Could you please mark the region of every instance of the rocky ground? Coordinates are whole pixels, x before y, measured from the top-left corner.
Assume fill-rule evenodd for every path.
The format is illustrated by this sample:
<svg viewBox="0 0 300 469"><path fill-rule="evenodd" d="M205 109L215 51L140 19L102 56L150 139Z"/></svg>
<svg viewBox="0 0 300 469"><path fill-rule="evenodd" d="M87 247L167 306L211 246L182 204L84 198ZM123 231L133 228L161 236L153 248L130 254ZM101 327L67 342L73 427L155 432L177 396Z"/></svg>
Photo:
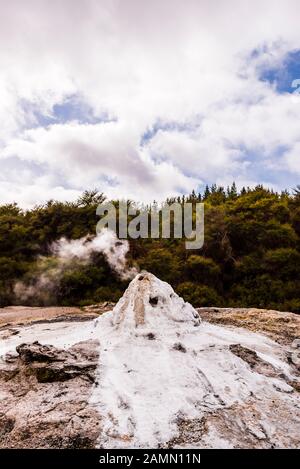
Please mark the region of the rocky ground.
<svg viewBox="0 0 300 469"><path fill-rule="evenodd" d="M197 309L202 319L213 324L226 325L230 325L238 327L242 327L254 332L260 332L265 334L277 342L283 344L290 344L296 339L300 339L300 315L288 312L281 312L272 310L252 308L229 308L203 307Z"/></svg>
<svg viewBox="0 0 300 469"><path fill-rule="evenodd" d="M33 324L35 323L69 321L83 321L93 319L104 312L111 310L115 303L105 302L97 304L83 307L84 308L74 307L39 307L17 306L11 306L3 308L0 308L0 330L2 329L17 326Z"/></svg>
<svg viewBox="0 0 300 469"><path fill-rule="evenodd" d="M0 406L0 448L94 448L99 432L100 420L97 411L90 407L88 403L91 387L95 380L95 372L98 360L96 343L89 341L76 344L67 350L63 350L49 346L42 346L38 342L28 345L21 345L17 347L15 354L7 354L0 367L0 393L1 397Z"/></svg>
<svg viewBox="0 0 300 469"><path fill-rule="evenodd" d="M95 382L95 372L98 361L98 342L91 340L81 342L75 339L76 344L67 349L58 347L42 345L31 341L31 335L36 329L36 338L49 334L49 326L54 328L53 333L61 337L63 328L74 323L76 329L82 323L87 323L112 308L113 304L107 302L82 308L72 307L31 307L13 306L0 309L0 348L9 339L19 342L19 346L15 347L0 360L0 448L90 448L95 446L99 433L100 419L97 411L88 404L92 387ZM25 341L29 345L20 345Z"/></svg>
<svg viewBox="0 0 300 469"><path fill-rule="evenodd" d="M162 285L148 276L140 284L136 281L113 314L102 315L114 306L106 303L84 308L45 308L11 307L0 310L0 448L50 448L139 447L146 441L157 447L226 447L245 448L300 447L300 316L268 310L204 308L197 309L203 322L195 328L191 325L196 319L192 310L188 309ZM96 327L93 318L103 318Z"/></svg>

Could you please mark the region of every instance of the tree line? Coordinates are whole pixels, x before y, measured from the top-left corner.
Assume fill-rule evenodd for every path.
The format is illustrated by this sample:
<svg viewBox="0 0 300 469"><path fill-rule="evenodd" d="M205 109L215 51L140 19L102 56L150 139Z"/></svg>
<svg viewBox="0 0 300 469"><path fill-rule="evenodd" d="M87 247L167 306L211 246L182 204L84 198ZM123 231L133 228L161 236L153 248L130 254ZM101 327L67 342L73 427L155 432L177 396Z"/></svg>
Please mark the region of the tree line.
<svg viewBox="0 0 300 469"><path fill-rule="evenodd" d="M172 285L178 293L195 306L250 307L267 308L300 313L300 185L291 194L286 191L278 193L259 185L254 188L244 188L238 192L235 183L225 189L216 185L207 186L202 194L193 191L187 195L168 199L163 203L205 202L205 235L203 248L191 251L187 250L183 239L130 239L129 264L134 264L151 272ZM15 293L15 285L19 280L29 285L39 274L38 259L42 256L51 259L51 244L61 238L76 239L94 233L97 222L96 206L107 199L105 195L97 190L85 191L76 202L60 202L52 200L29 210L23 210L16 204L0 205L0 306L21 303ZM120 279L110 268L103 255L96 253L90 265L73 266L64 272L55 292L43 303L57 305L85 305L107 300L116 301L122 294L128 283ZM29 304L38 304L41 300L30 299ZM112 201L117 207L119 201ZM127 202L134 205L133 201Z"/></svg>

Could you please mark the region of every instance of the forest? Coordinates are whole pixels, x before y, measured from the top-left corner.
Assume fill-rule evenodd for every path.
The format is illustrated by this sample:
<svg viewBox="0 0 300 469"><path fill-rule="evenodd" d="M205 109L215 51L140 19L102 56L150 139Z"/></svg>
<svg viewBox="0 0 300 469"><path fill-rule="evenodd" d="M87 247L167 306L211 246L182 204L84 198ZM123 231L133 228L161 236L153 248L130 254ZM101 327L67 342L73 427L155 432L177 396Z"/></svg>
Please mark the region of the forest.
<svg viewBox="0 0 300 469"><path fill-rule="evenodd" d="M186 250L184 239L129 239L130 249L128 255L128 263L149 271L172 285L177 292L196 307L202 306L267 308L300 313L300 185L291 192L285 191L277 193L260 185L254 188L243 188L239 193L234 182L228 189L214 185L206 188L203 194L194 191L184 197L167 199L163 204L170 204L175 201L183 203L187 201L205 202L205 235L203 248L196 250ZM104 194L96 190L86 190L76 202L59 202L53 200L25 211L15 204L0 205L0 306L15 304L44 305L76 305L83 306L104 301L117 301L129 282L121 279L110 267L102 253L95 253L92 263L84 265L76 263L66 268L54 290L45 298L36 297L21 301L16 294L15 285L21 281L30 286L41 273L41 259L48 264L56 261L51 256L51 244L61 238L78 239L89 234L94 235L98 218L96 214L97 205L107 199ZM112 201L117 208L119 201Z"/></svg>

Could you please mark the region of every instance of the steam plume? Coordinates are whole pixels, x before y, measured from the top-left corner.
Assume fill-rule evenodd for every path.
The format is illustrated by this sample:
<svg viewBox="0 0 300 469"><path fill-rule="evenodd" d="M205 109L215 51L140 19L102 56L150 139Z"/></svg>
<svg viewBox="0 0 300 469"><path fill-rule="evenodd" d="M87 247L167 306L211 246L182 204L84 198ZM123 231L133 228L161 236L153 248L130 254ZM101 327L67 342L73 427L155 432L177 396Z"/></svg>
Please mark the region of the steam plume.
<svg viewBox="0 0 300 469"><path fill-rule="evenodd" d="M37 274L33 282L28 283L20 281L15 284L14 290L16 298L22 302L35 297L42 298L43 302L48 303L53 293L59 285L64 272L68 268L76 267L92 263L93 253L102 253L106 259L111 269L123 280L131 280L139 271L134 267L128 267L126 256L129 250L129 244L127 240L119 240L114 232L104 228L96 237L86 236L76 240L69 240L62 238L52 244L50 250L52 255L49 257L39 257L37 261Z"/></svg>
<svg viewBox="0 0 300 469"><path fill-rule="evenodd" d="M122 280L132 279L139 271L135 268L129 268L127 265L127 261L126 256L129 250L129 244L127 240L119 240L114 232L108 229L104 229L94 238L85 237L75 240L67 240L65 237L52 244L52 251L55 256L64 262L68 262L77 259L89 263L94 252L99 252L103 253L112 270L116 272Z"/></svg>

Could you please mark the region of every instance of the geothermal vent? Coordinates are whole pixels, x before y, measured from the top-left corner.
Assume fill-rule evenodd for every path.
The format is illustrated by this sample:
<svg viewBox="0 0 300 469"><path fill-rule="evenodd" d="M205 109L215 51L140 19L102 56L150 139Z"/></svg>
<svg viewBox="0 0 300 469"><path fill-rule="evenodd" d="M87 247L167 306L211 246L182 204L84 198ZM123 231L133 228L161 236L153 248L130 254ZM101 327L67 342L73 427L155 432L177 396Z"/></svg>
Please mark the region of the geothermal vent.
<svg viewBox="0 0 300 469"><path fill-rule="evenodd" d="M96 408L101 420L101 430L98 442L99 447L114 448L145 448L178 446L199 447L294 447L300 444L300 407L299 394L293 387L296 370L289 365L286 352L283 347L264 336L242 329L214 325L200 321L197 311L176 294L171 286L146 271L135 277L113 311L104 314L96 320L94 334L100 343L97 383L94 387L90 403Z"/></svg>
<svg viewBox="0 0 300 469"><path fill-rule="evenodd" d="M268 337L239 327L201 322L196 310L176 294L171 286L146 271L137 275L113 310L104 313L94 321L57 322L24 326L6 339L0 331L0 446L17 445L26 447L40 445L48 447L62 441L66 446L82 441L100 448L300 448L300 369L297 352L297 344L276 343ZM8 361L4 359L8 351Z"/></svg>
<svg viewBox="0 0 300 469"><path fill-rule="evenodd" d="M201 321L197 312L192 306L177 295L169 284L160 280L149 272L143 272L136 276L129 286L123 296L119 301L113 311L113 321L114 325L121 326L125 328L133 328L141 326L157 328L164 325L166 328L171 322L180 323L189 323L195 326L199 325Z"/></svg>

